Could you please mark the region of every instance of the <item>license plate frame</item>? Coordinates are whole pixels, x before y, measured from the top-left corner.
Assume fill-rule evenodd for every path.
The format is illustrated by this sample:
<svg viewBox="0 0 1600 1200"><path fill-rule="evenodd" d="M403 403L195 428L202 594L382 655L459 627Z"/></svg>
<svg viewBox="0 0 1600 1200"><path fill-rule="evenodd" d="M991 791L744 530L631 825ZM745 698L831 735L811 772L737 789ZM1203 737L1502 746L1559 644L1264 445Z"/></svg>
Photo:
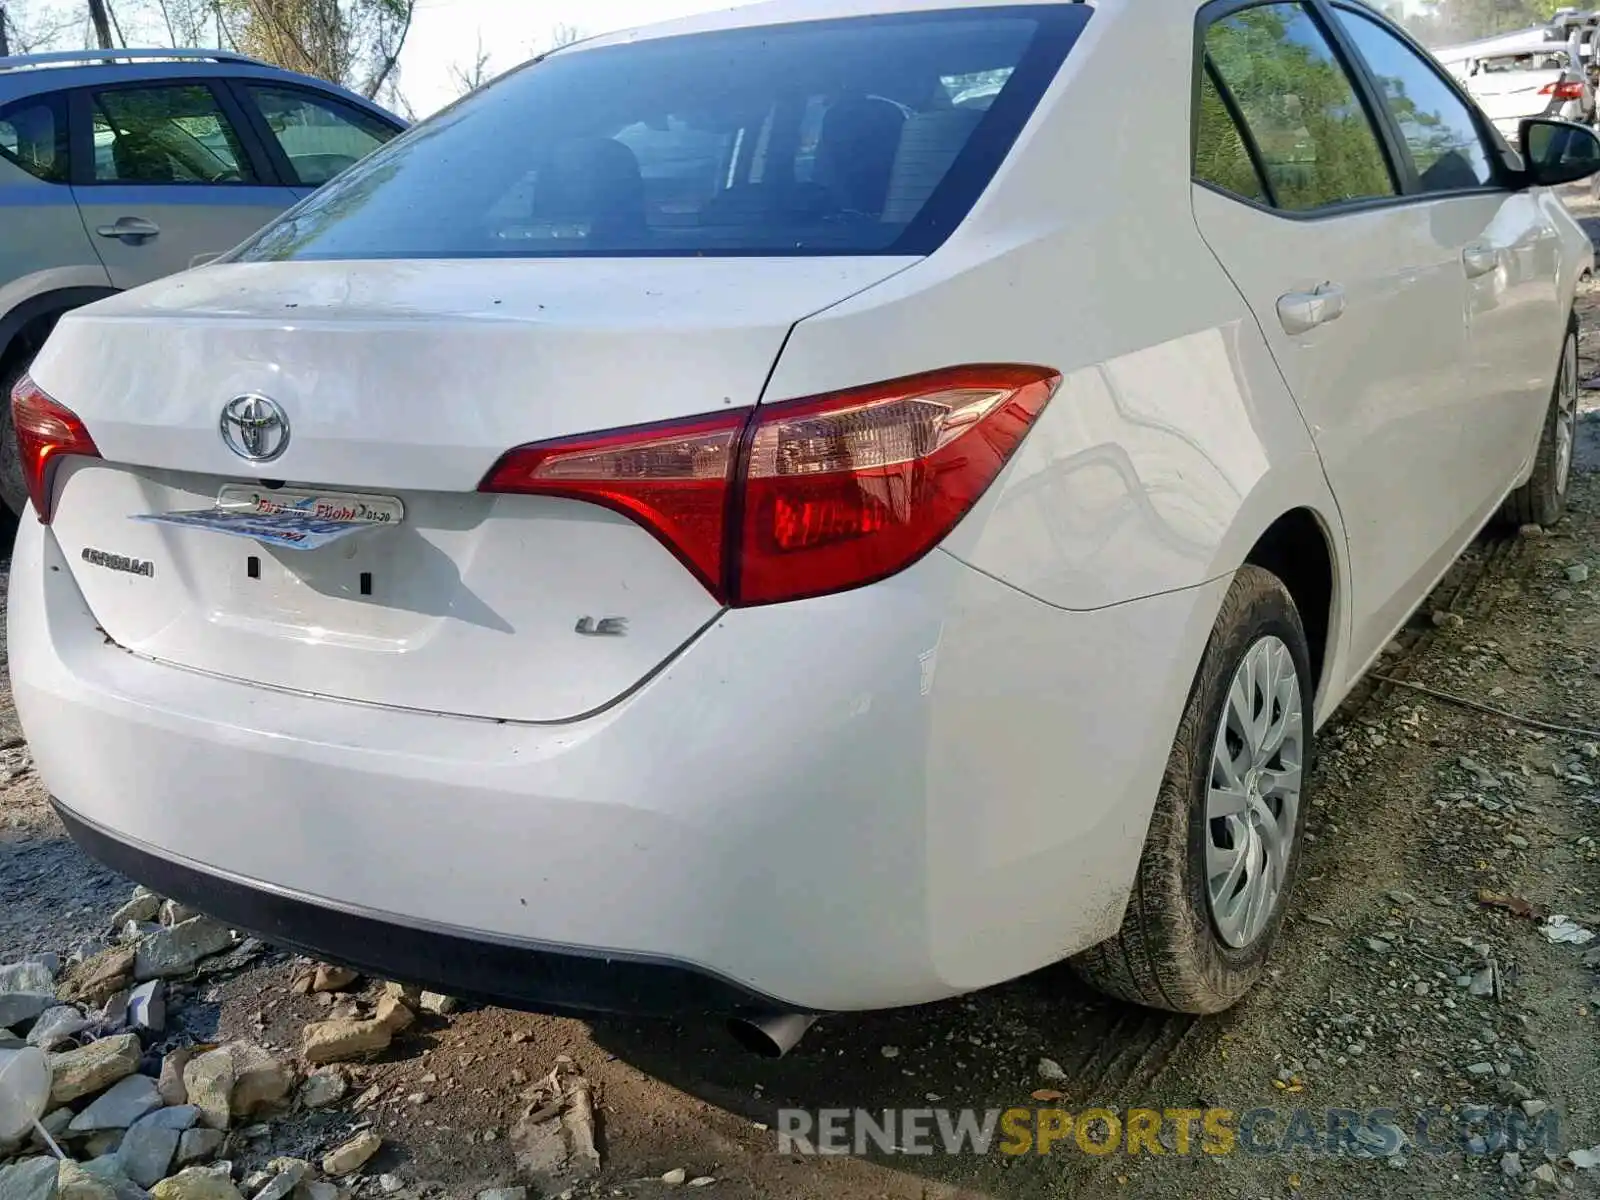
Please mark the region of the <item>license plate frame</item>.
<svg viewBox="0 0 1600 1200"><path fill-rule="evenodd" d="M223 484L211 508L133 515L130 519L144 523L198 529L245 538L284 549L307 551L374 529L396 528L405 521L404 501L393 495L300 488L271 489L244 484Z"/></svg>

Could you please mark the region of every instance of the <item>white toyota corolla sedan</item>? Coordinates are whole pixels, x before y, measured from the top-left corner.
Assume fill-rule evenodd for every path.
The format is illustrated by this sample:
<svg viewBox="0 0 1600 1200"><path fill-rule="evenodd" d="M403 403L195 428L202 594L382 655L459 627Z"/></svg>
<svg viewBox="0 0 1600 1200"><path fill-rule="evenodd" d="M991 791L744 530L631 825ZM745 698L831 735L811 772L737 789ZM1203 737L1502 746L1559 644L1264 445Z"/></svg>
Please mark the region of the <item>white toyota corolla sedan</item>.
<svg viewBox="0 0 1600 1200"><path fill-rule="evenodd" d="M1600 140L1574 125L1532 120L1514 150L1404 33L1352 0L1004 4L961 0L782 0L584 42L528 65L405 134L217 262L64 318L12 400L32 502L11 567L9 645L16 701L39 768L72 835L108 864L248 930L392 977L538 1010L729 1013L780 1052L814 1014L914 1004L982 988L1066 958L1114 995L1165 1009L1210 1013L1236 1002L1263 970L1297 875L1314 732L1469 540L1491 519L1552 523L1564 510L1577 402L1574 290L1593 253L1551 187L1600 169Z"/></svg>

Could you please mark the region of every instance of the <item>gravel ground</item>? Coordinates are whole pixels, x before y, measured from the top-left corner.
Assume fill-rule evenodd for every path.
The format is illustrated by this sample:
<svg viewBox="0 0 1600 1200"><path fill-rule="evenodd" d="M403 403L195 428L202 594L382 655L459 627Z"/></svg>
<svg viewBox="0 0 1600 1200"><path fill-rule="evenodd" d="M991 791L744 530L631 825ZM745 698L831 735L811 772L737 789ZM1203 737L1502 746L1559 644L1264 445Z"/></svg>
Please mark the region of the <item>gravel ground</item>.
<svg viewBox="0 0 1600 1200"><path fill-rule="evenodd" d="M1549 913L1600 931L1600 736L1558 733L1435 698L1410 683L1560 726L1600 726L1600 390L1590 393L1571 517L1544 536L1479 541L1398 639L1370 679L1323 734L1302 881L1271 977L1232 1013L1204 1020L1147 1013L1099 999L1059 967L974 997L915 1010L820 1022L791 1057L774 1064L746 1056L712 1026L573 1021L467 1007L447 1017L429 1016L358 1071L352 1094L376 1084L383 1099L357 1117L347 1106L283 1119L243 1157L246 1168L279 1153L309 1156L338 1142L359 1121L373 1121L386 1146L355 1190L377 1196L380 1172L405 1196L462 1196L517 1181L507 1132L524 1107L518 1096L566 1054L595 1086L605 1167L595 1195L665 1195L664 1172L714 1178L707 1195L731 1197L1175 1197L1600 1195L1600 1176L1532 1147L1510 1157L1486 1124L1478 1142L1437 1154L1410 1144L1349 1153L1179 1154L1169 1131L1164 1154L1086 1154L1069 1140L1047 1155L810 1157L778 1154L775 1129L780 1108L1066 1108L1279 1110L1261 1136L1282 1137L1292 1108L1357 1110L1390 1109L1408 1131L1421 1111L1437 1108L1452 1129L1480 1106L1548 1106L1560 1116L1562 1149L1600 1144L1600 958L1590 945L1552 944L1540 930ZM64 954L98 936L132 885L88 861L63 836L28 765L7 693L0 711L0 963L48 950ZM270 952L242 970L197 981L178 1008L180 1034L251 1038L292 1058L305 1022L325 1017L329 1000L294 992L290 959ZM1585 376L1600 376L1600 292L1583 297Z"/></svg>

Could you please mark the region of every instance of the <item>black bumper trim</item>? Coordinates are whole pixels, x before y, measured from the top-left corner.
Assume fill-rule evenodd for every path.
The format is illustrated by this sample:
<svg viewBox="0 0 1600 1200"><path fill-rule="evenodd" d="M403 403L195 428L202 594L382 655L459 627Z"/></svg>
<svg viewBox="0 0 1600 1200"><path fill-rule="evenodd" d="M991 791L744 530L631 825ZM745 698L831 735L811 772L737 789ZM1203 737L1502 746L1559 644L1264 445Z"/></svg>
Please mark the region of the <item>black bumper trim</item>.
<svg viewBox="0 0 1600 1200"><path fill-rule="evenodd" d="M398 980L457 997L525 1011L567 1015L608 1014L661 1017L794 1011L792 1007L697 967L673 961L506 940L453 927L401 924L385 916L313 899L183 861L102 828L51 799L73 841L95 859L146 886L273 944L344 964L377 978Z"/></svg>

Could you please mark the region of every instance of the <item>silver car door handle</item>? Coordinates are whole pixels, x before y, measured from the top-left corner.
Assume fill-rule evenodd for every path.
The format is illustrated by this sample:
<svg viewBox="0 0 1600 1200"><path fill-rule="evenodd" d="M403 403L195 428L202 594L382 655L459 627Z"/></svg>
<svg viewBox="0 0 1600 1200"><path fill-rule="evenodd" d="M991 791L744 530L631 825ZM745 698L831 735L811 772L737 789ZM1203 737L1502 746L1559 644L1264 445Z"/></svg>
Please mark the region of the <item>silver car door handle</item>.
<svg viewBox="0 0 1600 1200"><path fill-rule="evenodd" d="M1345 292L1341 286L1331 283L1324 283L1311 292L1290 293L1278 298L1277 309L1281 324L1287 333L1294 335L1306 333L1343 315L1345 307Z"/></svg>
<svg viewBox="0 0 1600 1200"><path fill-rule="evenodd" d="M1475 244L1467 247L1463 252L1462 259L1467 278L1478 278L1492 273L1497 270L1500 264L1500 251L1494 246L1483 244Z"/></svg>
<svg viewBox="0 0 1600 1200"><path fill-rule="evenodd" d="M153 222L139 217L122 217L112 224L102 225L96 229L97 235L105 238L122 240L127 244L136 245L159 235L161 229Z"/></svg>

